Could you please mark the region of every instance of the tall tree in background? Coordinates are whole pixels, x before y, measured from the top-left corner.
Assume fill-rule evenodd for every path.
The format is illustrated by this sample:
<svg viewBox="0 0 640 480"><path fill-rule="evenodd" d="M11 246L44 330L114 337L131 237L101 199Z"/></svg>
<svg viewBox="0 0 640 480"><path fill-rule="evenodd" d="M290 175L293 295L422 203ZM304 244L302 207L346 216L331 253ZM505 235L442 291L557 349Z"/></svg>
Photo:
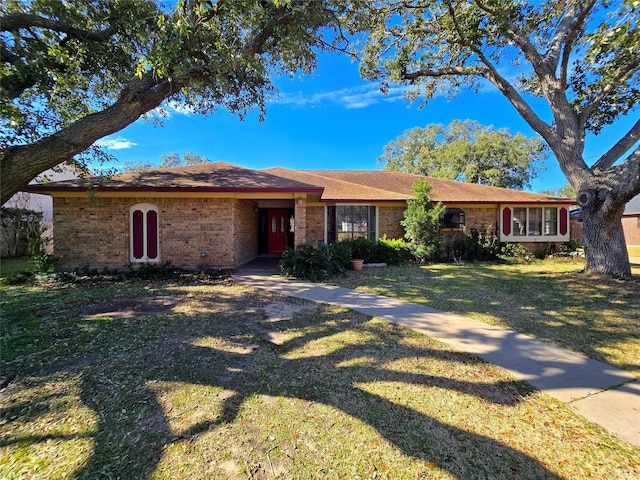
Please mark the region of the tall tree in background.
<svg viewBox="0 0 640 480"><path fill-rule="evenodd" d="M200 155L191 153L184 153L182 156L178 153L174 152L169 154L161 154L160 157L161 160L159 164L155 165L149 162L124 162L123 172L140 172L150 170L156 168L170 168L180 166L197 165L212 162L212 160L206 157L201 157Z"/></svg>
<svg viewBox="0 0 640 480"><path fill-rule="evenodd" d="M547 155L546 146L541 139L530 139L519 133L513 136L506 128L497 130L491 127L485 127L472 120L451 122L447 127L439 124L431 125L424 128L414 127L384 147L384 154L378 160L384 164L386 170L400 171L422 175L521 190L530 187L531 180L536 177Z"/></svg>
<svg viewBox="0 0 640 480"><path fill-rule="evenodd" d="M271 82L272 74L310 72L315 66L314 47L329 47L323 38L323 26L337 24L338 13L331 0L180 0L172 10L166 10L158 0L82 0L71 2L60 0L10 0L0 3L0 112L0 205L42 172L92 148L97 140L122 129L168 100L185 103L197 113L211 113L220 107L242 116L255 106L264 114L265 101L275 90ZM341 39L332 31L331 37L336 42Z"/></svg>
<svg viewBox="0 0 640 480"><path fill-rule="evenodd" d="M440 91L452 97L464 87L475 89L487 81L500 91L522 117L549 145L568 181L577 193L577 201L583 209L586 272L616 278L630 278L631 274L621 221L624 205L640 191L640 122L635 114L640 90L640 30L638 23L640 4L637 0L556 0L538 1L504 0L411 0L397 1L374 0L360 4L358 14L353 16L355 27L369 32L362 54L361 72L366 78L380 81L384 91L391 82L410 85L409 96L427 101ZM617 142L591 165L584 158L585 136L597 133L623 116L636 119L629 130L621 131Z"/></svg>
<svg viewBox="0 0 640 480"><path fill-rule="evenodd" d="M572 186L568 183L564 185L555 189L541 190L540 193L550 195L563 197L570 198L576 198L576 193Z"/></svg>

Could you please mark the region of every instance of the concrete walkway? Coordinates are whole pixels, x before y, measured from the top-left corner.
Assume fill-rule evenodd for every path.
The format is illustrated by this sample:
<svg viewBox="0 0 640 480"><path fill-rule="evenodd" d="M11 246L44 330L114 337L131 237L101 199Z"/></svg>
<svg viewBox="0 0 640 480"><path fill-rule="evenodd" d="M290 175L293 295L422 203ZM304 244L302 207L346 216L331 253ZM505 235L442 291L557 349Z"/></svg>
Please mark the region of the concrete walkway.
<svg viewBox="0 0 640 480"><path fill-rule="evenodd" d="M272 292L307 300L343 306L370 316L382 318L399 325L407 327L466 352L472 353L491 363L504 368L517 378L566 403L587 419L616 433L632 444L640 447L640 382L630 373L587 357L524 335L462 316L441 311L425 306L339 287L296 280L286 279L268 270L241 270L232 277L235 282L249 285Z"/></svg>

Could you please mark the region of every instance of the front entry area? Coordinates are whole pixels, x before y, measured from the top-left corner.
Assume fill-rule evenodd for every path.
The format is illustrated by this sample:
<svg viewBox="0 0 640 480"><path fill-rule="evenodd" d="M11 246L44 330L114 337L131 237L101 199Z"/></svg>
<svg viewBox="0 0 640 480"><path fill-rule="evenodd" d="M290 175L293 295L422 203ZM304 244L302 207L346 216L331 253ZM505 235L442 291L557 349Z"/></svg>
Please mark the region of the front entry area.
<svg viewBox="0 0 640 480"><path fill-rule="evenodd" d="M293 209L279 208L270 208L268 209L260 209L259 222L260 243L259 248L260 254L276 255L280 255L286 251L287 247L293 244L292 220L293 216Z"/></svg>

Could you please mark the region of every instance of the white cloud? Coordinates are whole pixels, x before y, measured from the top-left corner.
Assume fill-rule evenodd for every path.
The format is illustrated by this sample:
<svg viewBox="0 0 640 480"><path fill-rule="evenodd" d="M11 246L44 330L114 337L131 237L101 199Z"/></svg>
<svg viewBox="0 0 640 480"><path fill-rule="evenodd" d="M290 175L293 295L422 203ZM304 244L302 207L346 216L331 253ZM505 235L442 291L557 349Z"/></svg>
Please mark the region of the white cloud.
<svg viewBox="0 0 640 480"><path fill-rule="evenodd" d="M169 111L169 117L172 112L183 115L189 116L195 113L195 111L193 107L187 104L174 101L170 101L165 105Z"/></svg>
<svg viewBox="0 0 640 480"><path fill-rule="evenodd" d="M154 123L160 123L171 118L175 114L189 116L195 113L195 111L193 107L184 103L173 101L168 101L142 115L142 119Z"/></svg>
<svg viewBox="0 0 640 480"><path fill-rule="evenodd" d="M128 149L138 145L138 144L123 137L117 136L119 137L107 138L96 141L97 146L104 148L108 150L119 150Z"/></svg>
<svg viewBox="0 0 640 480"><path fill-rule="evenodd" d="M388 94L383 94L379 89L378 84L366 84L358 86L336 90L305 95L301 92L291 93L282 93L276 103L300 106L315 106L324 103L332 103L340 105L347 109L358 109L367 107L382 102L396 101L404 97L405 87L396 87L389 89Z"/></svg>

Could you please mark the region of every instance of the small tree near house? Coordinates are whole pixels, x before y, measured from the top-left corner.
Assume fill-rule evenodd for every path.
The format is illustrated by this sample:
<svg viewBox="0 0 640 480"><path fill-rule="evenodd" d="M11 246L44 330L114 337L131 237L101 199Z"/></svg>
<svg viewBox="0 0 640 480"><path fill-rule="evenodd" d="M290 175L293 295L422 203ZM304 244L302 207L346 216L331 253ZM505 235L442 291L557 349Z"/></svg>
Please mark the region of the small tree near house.
<svg viewBox="0 0 640 480"><path fill-rule="evenodd" d="M400 222L404 229L409 248L414 256L420 261L436 256L440 252L441 242L441 233L442 223L446 208L441 202L435 203L431 200L430 194L432 186L421 178L413 187L414 195L413 199L408 200L408 206L404 213L404 219Z"/></svg>
<svg viewBox="0 0 640 480"><path fill-rule="evenodd" d="M34 254L34 249L39 248L36 242L40 238L43 231L42 226L42 212L21 208L12 208L4 207L0 209L0 232L2 244L2 256L10 258Z"/></svg>

